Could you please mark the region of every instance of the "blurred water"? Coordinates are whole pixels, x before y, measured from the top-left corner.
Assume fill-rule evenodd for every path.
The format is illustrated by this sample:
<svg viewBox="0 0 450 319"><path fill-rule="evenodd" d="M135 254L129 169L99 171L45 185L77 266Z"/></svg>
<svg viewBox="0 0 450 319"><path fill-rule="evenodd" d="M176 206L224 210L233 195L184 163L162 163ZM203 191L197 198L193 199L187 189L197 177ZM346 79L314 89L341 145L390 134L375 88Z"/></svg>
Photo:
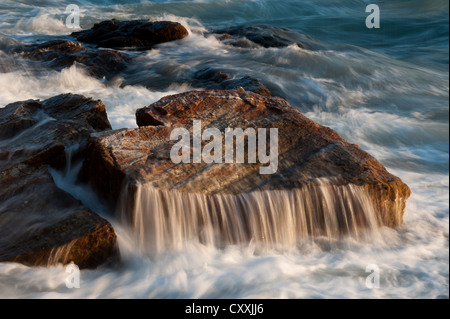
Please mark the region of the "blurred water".
<svg viewBox="0 0 450 319"><path fill-rule="evenodd" d="M377 1L381 11L381 29L365 28L365 8L370 1L225 0L181 1L22 1L2 0L0 4L0 106L19 100L50 97L60 93L73 92L104 100L113 128L135 127L134 113L137 108L147 105L166 95L193 89L184 79L203 67L223 70L237 76L250 75L260 80L275 93L285 98L313 120L336 129L344 138L359 145L377 158L393 173L400 177L411 187L413 194L408 202L404 225L395 230L381 229L390 244L359 242L349 239L332 244L326 238L300 242L297 249L287 252L272 251L259 254L252 245L230 247L220 250L193 242L181 251L170 251L149 259L138 251L128 229L118 221L112 220L119 237L124 262L119 268L82 271L81 289L68 290L63 283L66 275L63 267L35 269L16 264L0 264L0 297L68 297L233 298L396 297L448 297L449 154L448 49L449 40L448 1ZM124 19L168 19L181 22L190 30L190 36L184 40L158 46L154 51L136 53L135 64L112 84L90 77L75 66L57 72L6 53L14 43L43 41L57 36L67 38L72 31L64 26L65 8L68 3L79 4L81 11L81 26L86 29L96 22L111 18ZM242 24L261 24L288 28L298 33L298 38L308 34L320 43L320 49L311 51L292 46L284 48L236 48L218 41L206 33L208 29ZM381 268L381 289L371 290L365 286L366 266L375 263ZM62 178L59 184L97 210L102 210L87 191ZM155 89L148 84L160 82L168 85Z"/></svg>

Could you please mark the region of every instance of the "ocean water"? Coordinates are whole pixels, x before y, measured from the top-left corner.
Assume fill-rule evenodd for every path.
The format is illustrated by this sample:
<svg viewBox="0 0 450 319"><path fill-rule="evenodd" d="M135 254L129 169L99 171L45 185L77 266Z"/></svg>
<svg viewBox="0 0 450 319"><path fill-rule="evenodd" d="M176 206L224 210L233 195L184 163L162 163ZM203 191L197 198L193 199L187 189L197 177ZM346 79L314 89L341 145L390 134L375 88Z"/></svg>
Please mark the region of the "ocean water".
<svg viewBox="0 0 450 319"><path fill-rule="evenodd" d="M220 69L237 76L249 75L258 79L276 94L281 96L314 121L333 128L346 139L361 146L411 187L412 195L407 204L403 225L395 229L383 228L365 236L365 240L318 238L302 240L293 248L288 250L268 249L262 252L252 243L218 248L193 241L185 243L182 249L169 249L156 254L147 254L138 249L133 232L119 219L108 215L86 186L76 184L74 177L78 166L74 164L69 172L52 172L58 185L110 220L116 230L122 255L122 262L119 266L82 271L80 289L67 289L65 267L33 268L14 263L0 263L0 298L449 298L449 6L447 1L377 1L381 12L381 29L367 29L365 7L372 1L216 0L178 1L59 1L53 0L23 1L1 0L0 5L0 107L15 101L33 98L43 99L70 91L103 100L113 128L136 127L134 113L137 108L151 104L166 95L195 89L184 78L205 67ZM89 76L76 65L57 72L7 53L17 43L32 43L58 38L68 39L72 31L65 26L66 6L71 3L79 5L81 28L87 28L104 19L166 19L182 23L190 32L189 37L176 42L164 44L151 51L136 53L135 65L109 83ZM283 48L238 48L219 42L207 30L244 24L286 27L299 37L310 36L317 45L316 50L304 50L294 46ZM380 270L380 287L372 289L366 286L366 266L376 264ZM164 83L159 88L148 83Z"/></svg>

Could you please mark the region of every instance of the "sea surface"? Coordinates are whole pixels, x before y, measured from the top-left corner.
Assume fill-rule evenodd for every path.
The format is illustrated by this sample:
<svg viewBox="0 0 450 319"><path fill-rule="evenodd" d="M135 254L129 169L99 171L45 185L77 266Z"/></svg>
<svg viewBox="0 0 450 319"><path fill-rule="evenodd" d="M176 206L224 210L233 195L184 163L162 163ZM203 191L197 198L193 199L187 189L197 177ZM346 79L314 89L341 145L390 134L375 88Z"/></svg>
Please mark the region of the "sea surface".
<svg viewBox="0 0 450 319"><path fill-rule="evenodd" d="M0 71L0 107L19 100L44 99L63 93L77 93L104 101L113 128L136 127L134 114L136 109L150 104L167 95L201 88L180 81L180 75L206 67L219 68L234 75L255 77L314 121L333 128L347 140L360 146L374 156L392 173L398 176L411 187L412 195L407 204L403 225L395 229L384 228L371 240L358 241L350 238L334 242L326 238L302 240L295 249L257 251L253 244L217 248L196 242L188 243L181 249L168 250L155 255L149 255L136 248L132 232L116 218L107 217L116 229L123 261L117 266L81 271L80 289L67 289L65 282L67 275L63 266L32 268L14 263L0 263L0 298L449 298L449 5L447 0L422 1L292 0L102 1L0 0ZM73 3L79 6L81 29L90 28L94 23L109 19L146 19L179 21L191 34L181 41L163 44L150 51L134 52L136 66L110 83L91 77L75 65L58 72L8 54L8 48L18 43L35 43L57 38L68 39L73 30L66 27L66 6ZM239 48L219 42L207 30L243 25L264 25L288 28L300 37L309 36L320 44L318 50L304 50L294 45L283 48ZM53 172L56 183L102 215L104 209L88 189L74 181L75 165L70 172ZM380 7L380 29L366 28L366 6L373 2ZM376 264L380 271L380 288L371 288L366 285L366 266ZM144 85L150 81L168 83L164 88L152 89Z"/></svg>

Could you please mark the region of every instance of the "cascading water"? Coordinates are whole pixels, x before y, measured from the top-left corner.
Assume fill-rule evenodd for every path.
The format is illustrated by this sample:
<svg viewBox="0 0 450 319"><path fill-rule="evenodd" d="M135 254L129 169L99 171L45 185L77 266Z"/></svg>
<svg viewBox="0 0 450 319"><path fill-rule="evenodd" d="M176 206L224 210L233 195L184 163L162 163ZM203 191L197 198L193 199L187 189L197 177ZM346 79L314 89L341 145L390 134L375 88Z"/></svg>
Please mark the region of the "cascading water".
<svg viewBox="0 0 450 319"><path fill-rule="evenodd" d="M153 254L170 249L182 249L187 241L196 241L209 246L222 247L226 245L254 242L257 248L293 249L299 241L312 237L322 237L335 241L345 236L350 236L358 240L363 240L369 236L372 240L377 233L379 225L374 204L364 189L355 185L335 186L323 180L313 184L291 190L268 190L236 195L208 195L159 190L148 184L136 186L134 196L125 188L120 211L123 220L130 222L141 251Z"/></svg>

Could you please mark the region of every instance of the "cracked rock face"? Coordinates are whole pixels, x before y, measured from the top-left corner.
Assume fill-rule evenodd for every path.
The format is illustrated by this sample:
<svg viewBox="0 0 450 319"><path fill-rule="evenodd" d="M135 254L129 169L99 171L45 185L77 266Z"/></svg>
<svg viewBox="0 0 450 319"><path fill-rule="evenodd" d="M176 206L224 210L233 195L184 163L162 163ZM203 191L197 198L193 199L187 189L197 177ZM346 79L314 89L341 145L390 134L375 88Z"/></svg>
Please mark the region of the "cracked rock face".
<svg viewBox="0 0 450 319"><path fill-rule="evenodd" d="M34 100L12 103L0 109L0 200L0 261L12 261L34 266L42 266L73 262L82 268L90 268L98 266L108 260L117 260L119 253L116 241L116 235L110 223L87 208L69 194L57 187L49 171L50 168L63 168L66 164L66 149L76 145L82 154L90 133L110 129L104 106L101 102L78 95L64 94L42 101Z"/></svg>
<svg viewBox="0 0 450 319"><path fill-rule="evenodd" d="M258 191L299 189L325 183L331 187L352 185L359 188L369 197L375 209L380 224L393 227L401 224L406 201L410 195L410 188L399 179L391 174L374 158L359 147L344 140L333 130L311 121L281 98L271 98L242 91L195 91L166 97L155 103L136 112L137 121L140 128L92 133L87 152L87 157L83 171L98 192L112 201L117 201L125 184L132 197L133 186L150 185L157 190L201 194L206 196L223 195L238 195ZM177 140L170 140L171 132L176 128L186 128L192 134L194 120L201 120L202 130L216 127L222 133L228 128L278 129L278 167L274 174L260 174L261 162L246 163L173 163L170 153ZM226 151L226 143L222 143L224 155ZM245 147L245 159L250 155ZM203 148L209 141L202 141Z"/></svg>

